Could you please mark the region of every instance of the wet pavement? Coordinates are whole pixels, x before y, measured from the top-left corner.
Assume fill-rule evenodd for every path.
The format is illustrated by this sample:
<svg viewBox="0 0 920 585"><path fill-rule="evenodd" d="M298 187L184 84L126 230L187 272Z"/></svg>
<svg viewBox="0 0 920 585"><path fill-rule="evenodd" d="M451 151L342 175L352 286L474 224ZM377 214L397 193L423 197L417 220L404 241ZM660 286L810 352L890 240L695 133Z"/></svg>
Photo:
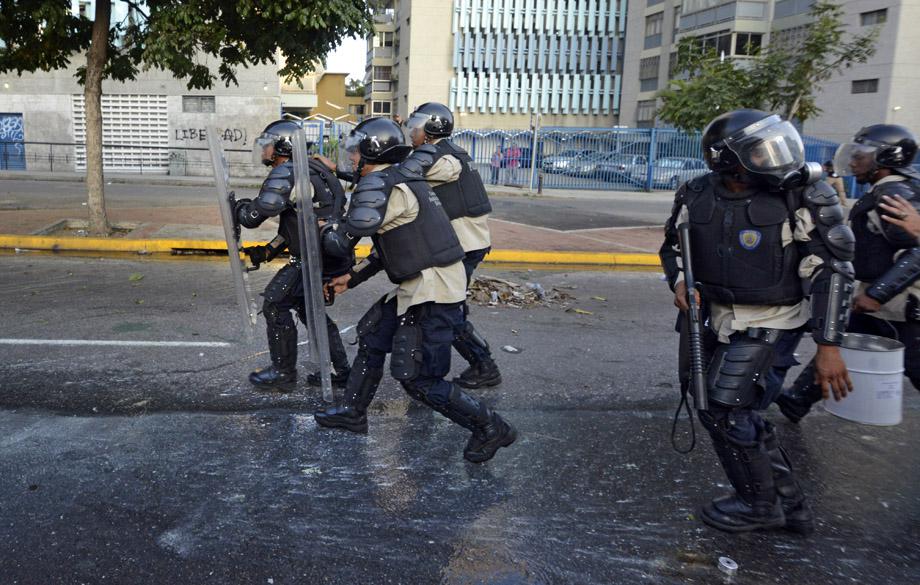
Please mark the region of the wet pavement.
<svg viewBox="0 0 920 585"><path fill-rule="evenodd" d="M770 411L818 515L817 533L806 539L782 532L729 536L698 523L695 507L727 486L706 441L686 458L672 451L668 438L675 401L673 312L668 292L657 273L574 273L483 269L486 274L558 287L576 297L569 313L559 306L531 308L472 307L473 319L495 348L512 344L521 353L496 352L506 382L478 393L519 427L520 440L484 466L462 460L465 432L408 399L388 376L371 411L368 436L317 429L309 413L321 403L317 392L304 387L288 397L255 393L244 380L248 370L267 362L260 331L252 343L239 343L225 264L215 261L137 261L20 255L0 257L2 339L227 342L228 347L102 347L0 344L0 573L3 583L541 583L724 583L716 559L728 555L741 566L732 583L920 583L920 455L914 447L920 426L920 396L907 385L904 422L896 427L860 427L819 411L796 427ZM338 298L333 315L346 330L388 285L379 278ZM257 289L272 275L261 270L252 276Z"/></svg>

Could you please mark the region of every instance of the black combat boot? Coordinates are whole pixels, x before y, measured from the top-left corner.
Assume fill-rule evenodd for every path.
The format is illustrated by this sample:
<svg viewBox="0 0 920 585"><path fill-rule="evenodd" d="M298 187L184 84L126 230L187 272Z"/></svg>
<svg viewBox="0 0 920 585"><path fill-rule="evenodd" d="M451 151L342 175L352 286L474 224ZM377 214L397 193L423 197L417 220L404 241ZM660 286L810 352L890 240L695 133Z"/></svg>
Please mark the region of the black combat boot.
<svg viewBox="0 0 920 585"><path fill-rule="evenodd" d="M814 382L814 365L811 363L804 368L791 387L780 394L775 401L783 415L793 423L797 423L809 413L812 406L822 398L821 390Z"/></svg>
<svg viewBox="0 0 920 585"><path fill-rule="evenodd" d="M442 408L431 405L436 410L442 415L473 432L464 450L464 458L473 463L483 463L491 459L499 448L510 446L516 439L516 429L499 415L471 396L467 394L456 386L452 386L447 406Z"/></svg>
<svg viewBox="0 0 920 585"><path fill-rule="evenodd" d="M807 536L814 531L815 525L813 512L804 495L794 475L791 463L786 452L780 445L773 428L773 424L767 423L766 430L764 437L764 444L770 458L772 468L775 487L780 498L786 522L785 529Z"/></svg>
<svg viewBox="0 0 920 585"><path fill-rule="evenodd" d="M473 389L496 386L502 382L502 378L499 370L495 362L491 358L477 363L474 363L465 370L457 377L453 379L453 383L464 388Z"/></svg>
<svg viewBox="0 0 920 585"><path fill-rule="evenodd" d="M452 382L464 388L473 389L498 385L503 381L497 366L491 356L489 345L475 329L471 323L467 321L459 333L454 338L452 345L470 366L457 377ZM474 351L474 347L479 348L479 352ZM486 357L482 358L483 353Z"/></svg>
<svg viewBox="0 0 920 585"><path fill-rule="evenodd" d="M358 433L366 433L368 429L366 411L374 396L384 373L383 367L367 367L367 355L360 349L346 383L342 404L318 410L313 414L318 425L329 428L339 428Z"/></svg>
<svg viewBox="0 0 920 585"><path fill-rule="evenodd" d="M735 490L734 494L717 498L702 507L701 518L706 524L727 532L743 532L784 527L785 519L774 482L771 460L763 444L759 442L741 443L720 429L713 432L710 425L701 416L701 420L712 434L713 444L727 477Z"/></svg>
<svg viewBox="0 0 920 585"><path fill-rule="evenodd" d="M295 328L268 326L268 344L272 365L252 372L249 376L249 381L259 389L264 390L283 392L292 392L296 386L297 333Z"/></svg>

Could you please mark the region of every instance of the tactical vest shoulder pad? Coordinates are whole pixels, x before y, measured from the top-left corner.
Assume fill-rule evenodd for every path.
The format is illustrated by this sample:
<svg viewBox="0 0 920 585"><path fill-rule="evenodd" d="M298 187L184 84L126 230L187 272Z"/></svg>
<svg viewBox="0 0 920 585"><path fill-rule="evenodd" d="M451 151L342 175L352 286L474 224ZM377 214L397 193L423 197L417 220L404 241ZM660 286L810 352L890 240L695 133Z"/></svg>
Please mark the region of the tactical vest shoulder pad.
<svg viewBox="0 0 920 585"><path fill-rule="evenodd" d="M685 183L688 190L697 193L703 192L710 184L710 175L713 173L708 173L708 174L695 177Z"/></svg>
<svg viewBox="0 0 920 585"><path fill-rule="evenodd" d="M293 187L293 176L292 169L287 165L280 165L271 170L270 174L263 183L259 194L253 203L263 215L272 216L280 214L290 203L290 197Z"/></svg>
<svg viewBox="0 0 920 585"><path fill-rule="evenodd" d="M355 188L355 194L356 194L362 191L376 191L387 190L388 186L388 182L383 174L378 172L371 173L361 178Z"/></svg>
<svg viewBox="0 0 920 585"><path fill-rule="evenodd" d="M920 203L920 185L910 180L894 181L883 183L873 188L873 193L879 197L883 195L891 196L898 195L907 200L918 200L913 203Z"/></svg>
<svg viewBox="0 0 920 585"><path fill-rule="evenodd" d="M806 205L818 207L838 205L840 201L835 189L827 183L823 181L819 181L804 188L803 193L803 197Z"/></svg>
<svg viewBox="0 0 920 585"><path fill-rule="evenodd" d="M412 152L412 154L400 163L399 167L404 170L416 175L423 176L429 171L436 161L438 157L438 153L434 146L429 144L423 144Z"/></svg>

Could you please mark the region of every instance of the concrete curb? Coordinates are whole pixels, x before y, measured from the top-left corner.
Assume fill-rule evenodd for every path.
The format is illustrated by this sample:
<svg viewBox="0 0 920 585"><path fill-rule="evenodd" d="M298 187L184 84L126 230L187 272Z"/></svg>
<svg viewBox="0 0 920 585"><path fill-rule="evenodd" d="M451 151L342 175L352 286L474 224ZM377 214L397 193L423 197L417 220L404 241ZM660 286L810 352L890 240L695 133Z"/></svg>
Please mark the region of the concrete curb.
<svg viewBox="0 0 920 585"><path fill-rule="evenodd" d="M16 235L0 235L0 249L12 249L50 251L69 251L95 253L173 254L179 251L206 253L227 252L226 242L216 240L146 239L54 237L50 236ZM646 253L613 253L565 251L494 250L486 257L488 262L503 263L553 265L615 266L660 267L658 255ZM366 256L371 248L366 245L359 245L356 250L357 256ZM265 242L243 242L243 246L260 245Z"/></svg>

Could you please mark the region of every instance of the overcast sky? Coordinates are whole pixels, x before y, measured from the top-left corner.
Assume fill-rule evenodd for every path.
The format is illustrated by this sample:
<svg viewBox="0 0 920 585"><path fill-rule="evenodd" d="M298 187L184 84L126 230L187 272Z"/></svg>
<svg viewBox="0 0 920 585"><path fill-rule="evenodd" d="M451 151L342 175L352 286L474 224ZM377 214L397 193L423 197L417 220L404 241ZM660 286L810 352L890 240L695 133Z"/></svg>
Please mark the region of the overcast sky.
<svg viewBox="0 0 920 585"><path fill-rule="evenodd" d="M344 72L349 74L349 79L354 78L354 79L363 80L365 72L366 48L366 41L364 38L354 37L344 41L334 52L329 54L326 64L326 71L338 73Z"/></svg>

